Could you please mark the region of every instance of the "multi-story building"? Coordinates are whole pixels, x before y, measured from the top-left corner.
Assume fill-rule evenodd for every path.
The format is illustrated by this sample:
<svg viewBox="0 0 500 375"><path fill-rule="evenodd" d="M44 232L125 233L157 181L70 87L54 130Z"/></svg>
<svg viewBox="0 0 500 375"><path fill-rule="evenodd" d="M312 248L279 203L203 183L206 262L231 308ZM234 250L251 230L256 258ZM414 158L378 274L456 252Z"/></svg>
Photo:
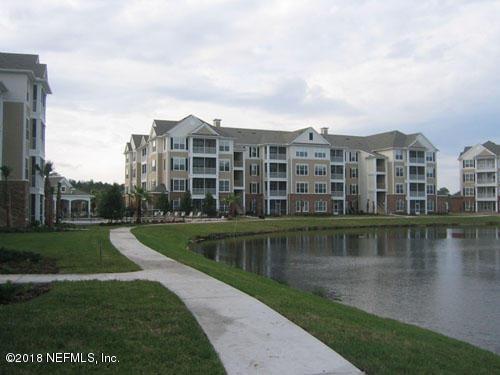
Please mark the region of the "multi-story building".
<svg viewBox="0 0 500 375"><path fill-rule="evenodd" d="M483 144L478 144L474 146L467 146L459 156L460 168L460 181L461 191L463 198L463 211L468 212L500 212L500 145L488 141Z"/></svg>
<svg viewBox="0 0 500 375"><path fill-rule="evenodd" d="M175 210L179 207L181 197L187 189L191 192L194 206L200 208L207 191L215 197L219 210L225 210L224 197L231 193L239 197L241 211L253 214L337 214L361 212L376 213L399 213L416 214L434 212L436 204L436 149L423 134L406 134L396 131L364 137L328 134L328 128L322 128L320 132L311 127L290 131L246 129L221 126L221 120L215 119L213 125L191 115L179 121L154 120L149 135L132 135L125 149L125 192L130 194L136 186L141 186L153 193L168 192Z"/></svg>
<svg viewBox="0 0 500 375"><path fill-rule="evenodd" d="M43 216L44 184L43 177L37 170L43 167L45 158L46 96L51 93L47 75L47 65L39 63L39 55L4 53L0 53L0 164L10 167L12 171L9 180L9 185L13 226L23 226L31 222L42 221ZM5 217L2 211L0 220L3 224ZM3 203L0 210L6 210Z"/></svg>

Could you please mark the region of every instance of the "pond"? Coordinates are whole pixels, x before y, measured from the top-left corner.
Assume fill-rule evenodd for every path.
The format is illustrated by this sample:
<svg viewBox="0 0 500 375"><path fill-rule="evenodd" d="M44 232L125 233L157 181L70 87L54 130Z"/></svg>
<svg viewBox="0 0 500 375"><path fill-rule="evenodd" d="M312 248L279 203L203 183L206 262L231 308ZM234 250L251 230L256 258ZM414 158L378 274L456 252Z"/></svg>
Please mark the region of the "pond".
<svg viewBox="0 0 500 375"><path fill-rule="evenodd" d="M500 227L427 227L366 229L362 230L289 233L262 236L244 237L198 243L192 249L215 261L222 262L286 283L291 286L308 291L316 291L328 297L371 313L427 328L476 345L500 354Z"/></svg>

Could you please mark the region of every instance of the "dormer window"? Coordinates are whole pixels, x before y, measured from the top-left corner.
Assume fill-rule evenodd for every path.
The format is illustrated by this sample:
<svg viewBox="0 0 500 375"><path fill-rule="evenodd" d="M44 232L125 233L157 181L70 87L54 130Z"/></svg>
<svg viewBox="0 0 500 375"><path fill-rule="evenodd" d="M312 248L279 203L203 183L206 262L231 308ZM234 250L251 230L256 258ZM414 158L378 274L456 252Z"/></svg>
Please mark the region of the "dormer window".
<svg viewBox="0 0 500 375"><path fill-rule="evenodd" d="M309 132L309 140L312 141L313 141L313 132Z"/></svg>
<svg viewBox="0 0 500 375"><path fill-rule="evenodd" d="M65 186L61 186L61 192L64 192L62 193L66 192L66 187Z"/></svg>

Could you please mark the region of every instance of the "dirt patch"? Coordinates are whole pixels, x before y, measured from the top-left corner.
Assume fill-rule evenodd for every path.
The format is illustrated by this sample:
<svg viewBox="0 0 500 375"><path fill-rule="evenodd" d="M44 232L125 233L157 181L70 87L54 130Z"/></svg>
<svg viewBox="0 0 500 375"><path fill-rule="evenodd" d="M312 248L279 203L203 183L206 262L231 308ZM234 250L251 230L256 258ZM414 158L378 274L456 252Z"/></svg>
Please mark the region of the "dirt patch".
<svg viewBox="0 0 500 375"><path fill-rule="evenodd" d="M39 254L33 252L12 250L3 248L0 248L0 274L37 274L58 273L59 271L55 259L45 257Z"/></svg>
<svg viewBox="0 0 500 375"><path fill-rule="evenodd" d="M43 294L48 292L51 288L51 284L47 283L39 284L19 284L7 283L0 285L0 304L4 305L18 303L27 301L37 297Z"/></svg>

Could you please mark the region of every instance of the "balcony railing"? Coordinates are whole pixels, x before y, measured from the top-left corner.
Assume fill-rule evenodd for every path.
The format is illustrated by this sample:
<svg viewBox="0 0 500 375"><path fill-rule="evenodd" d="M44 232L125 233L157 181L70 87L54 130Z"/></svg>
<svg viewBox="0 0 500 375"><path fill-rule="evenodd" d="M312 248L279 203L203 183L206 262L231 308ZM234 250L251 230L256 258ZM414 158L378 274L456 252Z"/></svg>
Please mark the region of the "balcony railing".
<svg viewBox="0 0 500 375"><path fill-rule="evenodd" d="M242 188L244 185L243 180L234 180L234 186L238 188Z"/></svg>
<svg viewBox="0 0 500 375"><path fill-rule="evenodd" d="M332 191L331 194L334 197L343 197L344 193L343 191Z"/></svg>
<svg viewBox="0 0 500 375"><path fill-rule="evenodd" d="M494 199L496 198L494 193L478 193L477 196L478 199Z"/></svg>
<svg viewBox="0 0 500 375"><path fill-rule="evenodd" d="M410 197L424 197L426 196L426 192L424 191L410 191Z"/></svg>
<svg viewBox="0 0 500 375"><path fill-rule="evenodd" d="M287 194L286 190L270 190L270 196L286 196Z"/></svg>
<svg viewBox="0 0 500 375"><path fill-rule="evenodd" d="M426 177L424 174L410 174L410 180L413 181L425 181Z"/></svg>
<svg viewBox="0 0 500 375"><path fill-rule="evenodd" d="M216 188L193 188L192 191L193 195L205 195L208 193L215 195L216 193Z"/></svg>
<svg viewBox="0 0 500 375"><path fill-rule="evenodd" d="M271 160L286 160L286 154L278 153L270 153L269 155Z"/></svg>
<svg viewBox="0 0 500 375"><path fill-rule="evenodd" d="M477 184L495 184L496 182L495 178L491 178L489 179L479 179L477 180Z"/></svg>
<svg viewBox="0 0 500 375"><path fill-rule="evenodd" d="M343 156L331 156L330 159L331 162L336 163L343 163L344 161L344 160Z"/></svg>
<svg viewBox="0 0 500 375"><path fill-rule="evenodd" d="M332 180L342 180L344 179L344 175L342 174L332 174L331 177Z"/></svg>
<svg viewBox="0 0 500 375"><path fill-rule="evenodd" d="M198 154L216 154L216 147L204 146L194 146L193 149L193 153Z"/></svg>
<svg viewBox="0 0 500 375"><path fill-rule="evenodd" d="M214 167L201 167L193 166L193 174L201 174L212 175L216 174L216 168Z"/></svg>
<svg viewBox="0 0 500 375"><path fill-rule="evenodd" d="M495 163L493 162L486 163L482 163L478 161L477 164L477 170L494 170L495 168Z"/></svg>
<svg viewBox="0 0 500 375"><path fill-rule="evenodd" d="M244 161L240 160L235 159L234 162L234 167L237 168L242 168L243 166L243 162Z"/></svg>
<svg viewBox="0 0 500 375"><path fill-rule="evenodd" d="M381 190L386 189L386 187L385 183L377 183L377 189Z"/></svg>
<svg viewBox="0 0 500 375"><path fill-rule="evenodd" d="M410 162L410 163L415 164L425 164L425 158L423 157L411 157L409 158Z"/></svg>
<svg viewBox="0 0 500 375"><path fill-rule="evenodd" d="M288 173L280 171L276 172L271 171L269 174L270 178L286 178Z"/></svg>

